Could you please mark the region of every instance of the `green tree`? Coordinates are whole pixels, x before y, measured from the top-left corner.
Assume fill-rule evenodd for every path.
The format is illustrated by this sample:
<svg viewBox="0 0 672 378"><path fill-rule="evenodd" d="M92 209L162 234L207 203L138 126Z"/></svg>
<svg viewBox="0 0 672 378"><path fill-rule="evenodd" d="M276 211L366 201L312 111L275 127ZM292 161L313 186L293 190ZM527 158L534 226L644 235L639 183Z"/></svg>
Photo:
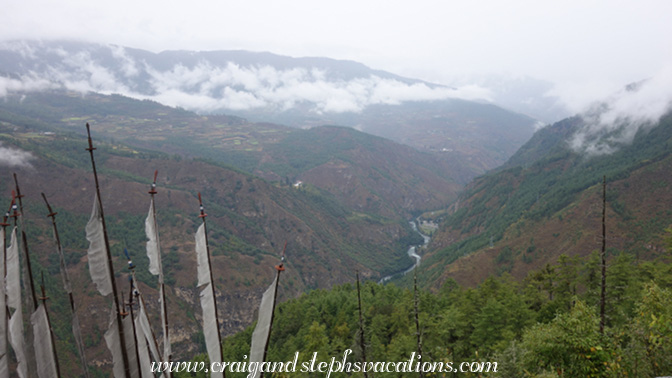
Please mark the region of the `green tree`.
<svg viewBox="0 0 672 378"><path fill-rule="evenodd" d="M538 324L528 329L523 336L522 346L525 351L523 364L526 370L535 374L541 373L545 371L557 371L561 376L574 377L601 377L610 376L609 365L611 355L604 338L599 331L599 318L592 309L579 300L569 313L559 315L551 322L547 324Z"/></svg>
<svg viewBox="0 0 672 378"><path fill-rule="evenodd" d="M653 283L649 283L644 287L642 300L637 304L637 313L628 330L628 335L632 338L626 349L624 364L628 371L630 377L643 377L668 375L672 370L672 290L664 289Z"/></svg>

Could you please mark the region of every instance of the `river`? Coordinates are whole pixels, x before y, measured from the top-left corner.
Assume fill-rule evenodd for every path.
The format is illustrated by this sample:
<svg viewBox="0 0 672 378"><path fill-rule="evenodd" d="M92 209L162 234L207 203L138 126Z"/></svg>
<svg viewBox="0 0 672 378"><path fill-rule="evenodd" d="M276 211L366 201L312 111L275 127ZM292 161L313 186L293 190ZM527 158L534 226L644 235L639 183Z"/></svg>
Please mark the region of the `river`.
<svg viewBox="0 0 672 378"><path fill-rule="evenodd" d="M399 275L405 275L413 270L420 265L421 260L421 256L416 253L418 246L414 245L409 247L407 251L408 256L415 259L415 263L404 271L400 273L399 272L382 278L379 282L380 284L384 283L388 281L393 277ZM423 238L423 246L427 245L431 239L431 237L420 232L417 226L417 220L409 221L409 223L414 231L421 235Z"/></svg>

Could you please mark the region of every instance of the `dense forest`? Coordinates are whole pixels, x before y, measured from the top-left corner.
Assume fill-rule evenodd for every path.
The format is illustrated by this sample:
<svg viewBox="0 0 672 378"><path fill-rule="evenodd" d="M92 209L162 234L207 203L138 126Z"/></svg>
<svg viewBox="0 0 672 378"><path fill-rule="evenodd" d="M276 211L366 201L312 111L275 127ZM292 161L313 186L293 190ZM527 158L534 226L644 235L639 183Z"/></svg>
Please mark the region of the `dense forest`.
<svg viewBox="0 0 672 378"><path fill-rule="evenodd" d="M453 281L448 281L436 292L365 282L360 286L363 318L364 350L367 361L408 361L413 352L422 356L422 362L443 362L444 373L428 374L423 376L561 377L645 377L660 376L672 372L672 262L670 252L672 238L668 236L668 252L654 261L640 261L625 250L610 258L606 278L606 325L602 333L599 326L600 261L597 252L586 258L561 255L557 262L531 273L522 281L515 280L506 274L488 279L476 288L461 287ZM299 364L309 361L315 351L319 361L342 360L346 349L354 350L347 358L349 362L362 361L360 341L356 282L325 290L315 290L278 306L271 335L267 361L291 361L299 351ZM249 353L249 344L253 326L224 340L224 361L244 361ZM445 366L451 366L456 370L461 362L497 362L496 372L446 373ZM320 373L302 373L298 370L290 376L315 376ZM383 376L410 376L415 374L386 372ZM349 374L335 372L330 376L364 376L360 373ZM245 377L246 373L227 373L227 377ZM194 361L203 361L208 358L201 354ZM206 375L183 373L179 377Z"/></svg>

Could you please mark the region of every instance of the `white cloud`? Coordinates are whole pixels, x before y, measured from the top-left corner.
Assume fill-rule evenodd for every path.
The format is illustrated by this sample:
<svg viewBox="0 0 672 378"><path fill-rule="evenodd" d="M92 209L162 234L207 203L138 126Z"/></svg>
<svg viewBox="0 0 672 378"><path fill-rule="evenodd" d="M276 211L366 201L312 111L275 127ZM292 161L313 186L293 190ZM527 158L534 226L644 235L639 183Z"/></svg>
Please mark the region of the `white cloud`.
<svg viewBox="0 0 672 378"><path fill-rule="evenodd" d="M0 142L0 166L17 167L30 167L30 161L34 159L34 156L29 152L15 148L5 147Z"/></svg>
<svg viewBox="0 0 672 378"><path fill-rule="evenodd" d="M0 76L0 98L6 96L10 92L37 91L58 87L47 79L29 76L25 76L18 79L8 77Z"/></svg>
<svg viewBox="0 0 672 378"><path fill-rule="evenodd" d="M167 70L159 70L144 62L134 61L123 48L112 46L112 53L119 65L118 70L104 66L94 60L88 51L81 51L74 54L53 48L50 52L61 57L60 62L55 63L43 70L40 77L35 73L31 80L49 87L61 87L83 93L93 91L106 94L117 93L131 97L154 100L170 106L177 106L198 112L254 110L261 109L288 110L300 104L317 113L359 112L371 105L380 104L394 105L409 101L425 101L455 98L468 99L491 99L491 92L478 85L467 85L457 89L420 83L407 83L394 79L382 78L378 76L358 77L349 80L331 79L325 70L300 68L277 69L271 66L242 66L232 63L221 66L215 66L204 60L192 66L177 64ZM123 83L126 79L135 80L141 76L140 72L146 73L150 79L140 87L152 89L141 93L133 90ZM32 87L15 81L6 83L0 90L2 96L9 90L29 89Z"/></svg>
<svg viewBox="0 0 672 378"><path fill-rule="evenodd" d="M58 70L52 71L57 79L61 82L69 89L77 90L81 92L92 91L109 94L112 93L130 93L129 89L119 82L115 75L106 68L98 64L92 60L89 52L81 52L67 56L63 61L69 70Z"/></svg>
<svg viewBox="0 0 672 378"><path fill-rule="evenodd" d="M17 52L25 59L35 59L36 56L34 47L30 44L23 41L2 41L0 44L0 48L5 50Z"/></svg>
<svg viewBox="0 0 672 378"><path fill-rule="evenodd" d="M647 130L658 122L660 118L672 109L672 67L668 67L650 79L631 85L611 96L604 102L593 105L592 109L585 112L583 116L585 124L569 141L570 147L576 151L594 155L612 153L623 145L631 143L640 130Z"/></svg>
<svg viewBox="0 0 672 378"><path fill-rule="evenodd" d="M367 78L357 78L347 81L342 80L330 81L326 79L326 74L323 70L295 68L284 70L278 70L271 66L251 67L242 67L231 62L224 67L214 67L204 61L191 68L179 64L166 71L160 71L150 67L146 67L157 95L153 96L155 100L174 106L178 106L197 111L210 111L217 110L216 105L222 110L247 110L269 106L282 110L287 110L300 103L312 103L316 112L358 112L373 104L398 104L405 101L437 100L451 98L473 99L477 98L488 99L489 91L475 85L457 89L442 87L433 88L423 83L408 84L395 80L371 76ZM213 101L205 101L208 97Z"/></svg>
<svg viewBox="0 0 672 378"><path fill-rule="evenodd" d="M253 93L241 91L237 91L227 86L224 91L223 98L219 102L221 105L221 107L234 110L245 110L247 109L261 107L265 105L265 102L261 99L257 98Z"/></svg>
<svg viewBox="0 0 672 378"><path fill-rule="evenodd" d="M121 46L110 45L112 54L117 60L121 65L121 69L126 77L131 78L137 76L140 72L134 60L126 54L125 48Z"/></svg>

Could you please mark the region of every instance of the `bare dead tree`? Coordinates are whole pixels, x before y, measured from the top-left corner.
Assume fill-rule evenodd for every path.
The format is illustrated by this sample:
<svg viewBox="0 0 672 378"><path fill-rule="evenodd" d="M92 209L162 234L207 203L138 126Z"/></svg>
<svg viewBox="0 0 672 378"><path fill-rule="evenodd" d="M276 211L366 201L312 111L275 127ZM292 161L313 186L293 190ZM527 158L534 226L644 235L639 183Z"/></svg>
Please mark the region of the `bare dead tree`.
<svg viewBox="0 0 672 378"><path fill-rule="evenodd" d="M600 257L601 257L601 283L600 306L600 333L604 334L605 320L606 296L606 174L603 178L602 215L602 241Z"/></svg>

